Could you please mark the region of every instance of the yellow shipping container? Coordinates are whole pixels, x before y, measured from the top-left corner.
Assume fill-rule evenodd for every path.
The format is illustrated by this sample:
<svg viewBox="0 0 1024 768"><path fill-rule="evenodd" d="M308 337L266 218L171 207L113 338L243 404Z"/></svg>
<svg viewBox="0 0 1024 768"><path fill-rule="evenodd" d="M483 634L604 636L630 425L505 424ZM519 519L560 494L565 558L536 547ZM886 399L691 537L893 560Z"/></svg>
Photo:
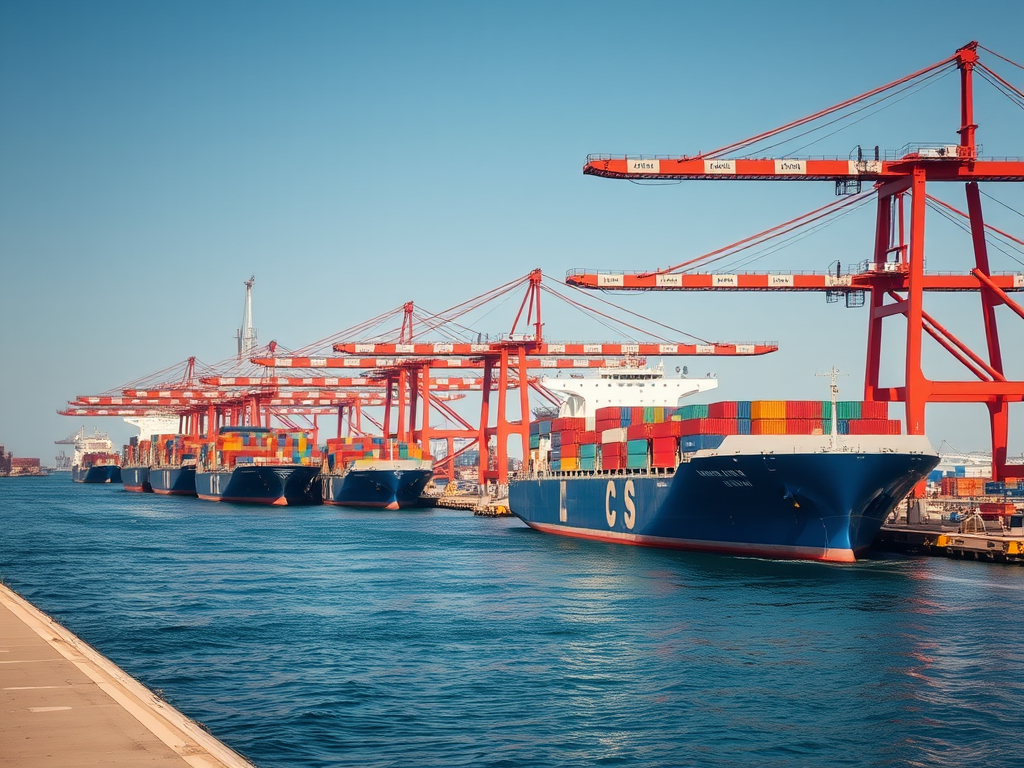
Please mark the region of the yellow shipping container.
<svg viewBox="0 0 1024 768"><path fill-rule="evenodd" d="M752 419L751 424L751 434L760 435L782 435L787 434L787 421L783 418L763 418L761 419Z"/></svg>
<svg viewBox="0 0 1024 768"><path fill-rule="evenodd" d="M785 401L751 401L751 419L786 419L786 412ZM780 434L772 432L767 434Z"/></svg>
<svg viewBox="0 0 1024 768"><path fill-rule="evenodd" d="M575 457L569 458L562 458L560 466L562 471L574 471L579 469L579 459Z"/></svg>

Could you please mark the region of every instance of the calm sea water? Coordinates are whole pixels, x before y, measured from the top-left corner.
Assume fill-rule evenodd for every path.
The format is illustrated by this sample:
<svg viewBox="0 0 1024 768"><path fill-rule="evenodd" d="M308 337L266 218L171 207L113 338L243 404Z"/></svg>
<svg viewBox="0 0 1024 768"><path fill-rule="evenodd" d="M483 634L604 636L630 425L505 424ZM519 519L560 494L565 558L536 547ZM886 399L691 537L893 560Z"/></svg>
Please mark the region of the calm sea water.
<svg viewBox="0 0 1024 768"><path fill-rule="evenodd" d="M326 507L269 509L127 493L118 486L74 486L66 474L43 479L0 480L0 576L9 585L262 768L332 766L807 766L1019 766L1024 722L1024 568L944 560L885 558L844 566L704 556L577 541L533 532L514 520L477 518L463 512L370 512Z"/></svg>

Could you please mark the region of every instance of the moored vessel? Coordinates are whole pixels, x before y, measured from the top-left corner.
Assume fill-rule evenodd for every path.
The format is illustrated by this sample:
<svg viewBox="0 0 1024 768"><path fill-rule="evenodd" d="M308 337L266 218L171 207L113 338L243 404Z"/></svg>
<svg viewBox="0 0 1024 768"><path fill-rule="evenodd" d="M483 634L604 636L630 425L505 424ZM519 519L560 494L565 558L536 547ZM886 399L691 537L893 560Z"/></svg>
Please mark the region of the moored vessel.
<svg viewBox="0 0 1024 768"><path fill-rule="evenodd" d="M565 417L537 426L527 471L509 483L509 509L532 528L550 533L629 544L775 558L852 562L868 548L890 511L937 465L938 457L925 437L899 435L899 423L885 418L885 403L836 402L834 382L832 402L790 401L719 402L707 405L598 408L590 419Z"/></svg>
<svg viewBox="0 0 1024 768"><path fill-rule="evenodd" d="M392 510L423 506L422 493L433 476L433 460L417 446L380 437L335 438L327 441L327 460L321 472L323 502L329 504L343 506L380 508Z"/></svg>
<svg viewBox="0 0 1024 768"><path fill-rule="evenodd" d="M121 472L122 482L126 491L151 493L153 490L149 480L150 473L150 467L147 465L131 464L126 464L121 466Z"/></svg>
<svg viewBox="0 0 1024 768"><path fill-rule="evenodd" d="M254 427L221 427L215 446L202 445L195 475L196 494L203 500L275 505L308 505L321 503L320 468L313 460L312 442L305 433Z"/></svg>
<svg viewBox="0 0 1024 768"><path fill-rule="evenodd" d="M126 491L152 493L152 488L149 481L150 465L149 440L141 440L137 437L131 437L129 443L124 446L121 467L122 482Z"/></svg>
<svg viewBox="0 0 1024 768"><path fill-rule="evenodd" d="M111 483L121 483L121 456L113 451L113 444L106 433L100 433L95 428L93 434L86 436L84 427L72 437L75 450L72 460L72 478L74 482L94 484Z"/></svg>
<svg viewBox="0 0 1024 768"><path fill-rule="evenodd" d="M162 434L153 437L151 452L152 462L149 475L153 492L159 495L197 496L195 477L196 466L195 442L186 435L178 434Z"/></svg>

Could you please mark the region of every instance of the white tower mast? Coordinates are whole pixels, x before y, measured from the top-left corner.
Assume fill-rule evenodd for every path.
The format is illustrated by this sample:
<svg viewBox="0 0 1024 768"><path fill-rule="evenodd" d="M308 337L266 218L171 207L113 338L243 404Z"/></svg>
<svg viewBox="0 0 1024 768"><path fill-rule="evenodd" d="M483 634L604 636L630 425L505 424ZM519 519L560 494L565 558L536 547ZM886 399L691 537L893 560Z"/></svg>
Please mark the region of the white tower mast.
<svg viewBox="0 0 1024 768"><path fill-rule="evenodd" d="M251 276L249 280L243 282L246 287L246 295L242 322L242 326L238 331L236 336L238 347L238 360L245 360L249 358L256 346L256 332L252 325L252 310L251 293L255 278Z"/></svg>

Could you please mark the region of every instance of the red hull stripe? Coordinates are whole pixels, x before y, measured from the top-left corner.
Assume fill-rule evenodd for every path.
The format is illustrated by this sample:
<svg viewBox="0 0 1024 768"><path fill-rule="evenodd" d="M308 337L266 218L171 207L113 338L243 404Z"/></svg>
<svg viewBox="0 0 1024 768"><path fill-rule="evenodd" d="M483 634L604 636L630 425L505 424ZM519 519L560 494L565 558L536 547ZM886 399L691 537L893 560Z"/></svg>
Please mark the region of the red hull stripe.
<svg viewBox="0 0 1024 768"><path fill-rule="evenodd" d="M528 522L528 526L543 532L591 540L661 548L778 559L800 559L830 562L851 563L857 561L851 549L828 549L793 546L738 543L725 543L712 541L680 539L613 532L598 532L588 529Z"/></svg>
<svg viewBox="0 0 1024 768"><path fill-rule="evenodd" d="M226 497L197 494L200 499L211 501L258 504L273 505L287 505L287 501L283 496L278 499L231 497Z"/></svg>

